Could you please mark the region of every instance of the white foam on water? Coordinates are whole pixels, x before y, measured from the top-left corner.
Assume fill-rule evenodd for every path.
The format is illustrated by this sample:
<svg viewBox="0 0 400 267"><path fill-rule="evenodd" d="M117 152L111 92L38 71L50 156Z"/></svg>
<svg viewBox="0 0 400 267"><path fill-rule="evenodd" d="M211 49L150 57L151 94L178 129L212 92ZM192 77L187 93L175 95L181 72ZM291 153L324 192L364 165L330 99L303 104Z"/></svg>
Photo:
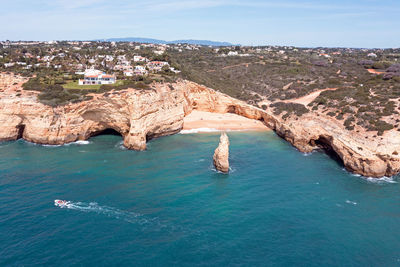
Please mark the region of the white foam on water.
<svg viewBox="0 0 400 267"><path fill-rule="evenodd" d="M344 201L348 204L356 205L359 203L352 201L348 200Z"/></svg>
<svg viewBox="0 0 400 267"><path fill-rule="evenodd" d="M362 177L362 179L363 179L370 183L381 184L390 184L399 183L393 178L395 177L385 177L387 176L380 178L366 177Z"/></svg>
<svg viewBox="0 0 400 267"><path fill-rule="evenodd" d="M222 172L216 169L214 165L212 163L209 168L209 170L213 171L214 172L227 175L232 173L236 172L236 169L235 169L230 166L229 168L229 172L227 173Z"/></svg>
<svg viewBox="0 0 400 267"><path fill-rule="evenodd" d="M23 142L28 143L26 144L35 146L50 147L60 147L63 145L58 145L42 144L34 143L29 141L23 140Z"/></svg>
<svg viewBox="0 0 400 267"><path fill-rule="evenodd" d="M394 176L390 177L385 176L380 178L370 177L363 176L359 174L349 172L344 168L342 168L342 170L350 174L351 176L356 177L368 182L368 183L379 184L393 184L398 183L395 178Z"/></svg>
<svg viewBox="0 0 400 267"><path fill-rule="evenodd" d="M73 142L57 145L45 144L41 144L35 143L28 141L24 140L24 142L30 145L46 147L59 147L63 146L78 145L87 145L91 143L90 141L86 140L80 140Z"/></svg>
<svg viewBox="0 0 400 267"><path fill-rule="evenodd" d="M202 133L214 132L218 132L222 131L214 128L196 128L198 129L182 130L181 129L180 134L185 134Z"/></svg>
<svg viewBox="0 0 400 267"><path fill-rule="evenodd" d="M70 143L67 144L70 144L85 145L92 143L91 142L87 140L78 140L78 141Z"/></svg>
<svg viewBox="0 0 400 267"><path fill-rule="evenodd" d="M84 203L86 202L77 202L67 201L60 204L58 200L55 200L54 204L58 207L63 209L63 208L85 212L91 212L122 220L131 223L136 223L142 225L150 223L157 219L149 219L145 218L142 214L133 212L126 211L111 207L105 206L101 206L96 202Z"/></svg>
<svg viewBox="0 0 400 267"><path fill-rule="evenodd" d="M178 133L181 134L185 134L202 133L206 133L223 132L241 132L252 131L252 129L224 129L206 128L195 128L197 129L182 130Z"/></svg>
<svg viewBox="0 0 400 267"><path fill-rule="evenodd" d="M115 146L115 147L120 149L123 150L127 150L127 148L123 145L123 141L118 142Z"/></svg>

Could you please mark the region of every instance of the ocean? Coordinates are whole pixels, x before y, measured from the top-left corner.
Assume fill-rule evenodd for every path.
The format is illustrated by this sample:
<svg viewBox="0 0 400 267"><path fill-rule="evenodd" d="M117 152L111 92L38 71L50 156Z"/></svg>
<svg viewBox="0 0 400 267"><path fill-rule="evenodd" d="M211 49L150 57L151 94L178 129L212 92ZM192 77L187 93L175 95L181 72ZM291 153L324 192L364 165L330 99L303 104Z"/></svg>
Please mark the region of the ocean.
<svg viewBox="0 0 400 267"><path fill-rule="evenodd" d="M181 134L150 140L146 152L128 151L122 147L122 137L115 135L100 135L89 140L62 146L45 146L33 144L22 140L0 143L0 266L400 266L400 186L396 178L370 179L353 175L345 171L341 163L320 152L302 154L272 132L229 132L231 173L227 175L216 172L212 165L212 155L219 142L219 133ZM63 207L53 205L55 199L68 200L69 204Z"/></svg>

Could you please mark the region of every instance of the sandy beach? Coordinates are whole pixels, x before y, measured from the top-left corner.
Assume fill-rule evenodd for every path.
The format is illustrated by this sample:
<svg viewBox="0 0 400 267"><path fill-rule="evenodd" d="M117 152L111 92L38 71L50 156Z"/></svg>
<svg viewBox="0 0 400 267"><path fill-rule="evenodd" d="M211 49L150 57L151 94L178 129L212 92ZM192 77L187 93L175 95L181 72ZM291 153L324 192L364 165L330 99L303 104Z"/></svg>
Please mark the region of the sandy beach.
<svg viewBox="0 0 400 267"><path fill-rule="evenodd" d="M260 121L256 120L249 119L236 114L228 113L223 114L200 111L193 110L189 115L184 118L184 124L183 128L182 133L199 132L224 131L269 131L270 129Z"/></svg>

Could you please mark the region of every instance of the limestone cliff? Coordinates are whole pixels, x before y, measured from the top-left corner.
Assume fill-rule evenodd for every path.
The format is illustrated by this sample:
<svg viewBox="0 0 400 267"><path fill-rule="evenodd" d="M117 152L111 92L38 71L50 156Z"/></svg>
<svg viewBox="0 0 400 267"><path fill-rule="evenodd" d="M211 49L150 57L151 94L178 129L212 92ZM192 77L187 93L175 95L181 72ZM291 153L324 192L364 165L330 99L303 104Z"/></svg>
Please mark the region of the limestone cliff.
<svg viewBox="0 0 400 267"><path fill-rule="evenodd" d="M224 173L228 173L229 171L229 141L228 137L224 131L220 136L220 140L219 144L214 153L213 160L214 165L217 170L222 172Z"/></svg>
<svg viewBox="0 0 400 267"><path fill-rule="evenodd" d="M345 130L342 124L330 118L311 112L300 117L291 117L285 120L275 115L269 110L262 110L213 90L189 81L179 81L173 84L153 84L151 90L140 90L130 89L93 95L93 99L54 108L40 103L37 99L37 92L33 92L21 90L22 78L16 82L9 78L5 79L0 77L0 137L0 141L13 140L23 138L32 142L44 144L62 144L79 140L85 140L107 129L114 129L122 135L126 147L130 149L142 150L146 149L146 141L152 138L177 133L182 129L184 116L195 110L223 113L230 112L253 119L261 120L302 152L309 152L317 148L324 147L330 149L338 155L348 170L362 175L375 177L390 176L396 174L400 171L400 133L393 131L389 131L381 138L372 138L366 139L365 133L357 133Z"/></svg>

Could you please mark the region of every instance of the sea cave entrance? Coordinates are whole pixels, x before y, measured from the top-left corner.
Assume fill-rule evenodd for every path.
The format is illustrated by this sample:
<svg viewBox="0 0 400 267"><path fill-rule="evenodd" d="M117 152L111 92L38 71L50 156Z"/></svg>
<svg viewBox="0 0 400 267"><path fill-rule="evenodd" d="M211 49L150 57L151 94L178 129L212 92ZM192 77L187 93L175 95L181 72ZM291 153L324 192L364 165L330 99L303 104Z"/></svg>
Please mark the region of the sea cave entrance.
<svg viewBox="0 0 400 267"><path fill-rule="evenodd" d="M23 124L21 124L17 126L18 133L17 135L17 139L19 139L23 138L23 134L25 130L25 125Z"/></svg>
<svg viewBox="0 0 400 267"><path fill-rule="evenodd" d="M118 136L122 137L122 134L115 130L116 129L110 128L105 128L107 129L97 131L92 133L90 136L91 137L99 136L101 135L105 135Z"/></svg>
<svg viewBox="0 0 400 267"><path fill-rule="evenodd" d="M343 167L344 165L344 163L342 159L338 154L333 148L331 144L331 142L329 138L322 136L321 136L316 140L312 140L310 141L310 145L315 146L317 146L320 150L324 152L333 160L340 166Z"/></svg>

